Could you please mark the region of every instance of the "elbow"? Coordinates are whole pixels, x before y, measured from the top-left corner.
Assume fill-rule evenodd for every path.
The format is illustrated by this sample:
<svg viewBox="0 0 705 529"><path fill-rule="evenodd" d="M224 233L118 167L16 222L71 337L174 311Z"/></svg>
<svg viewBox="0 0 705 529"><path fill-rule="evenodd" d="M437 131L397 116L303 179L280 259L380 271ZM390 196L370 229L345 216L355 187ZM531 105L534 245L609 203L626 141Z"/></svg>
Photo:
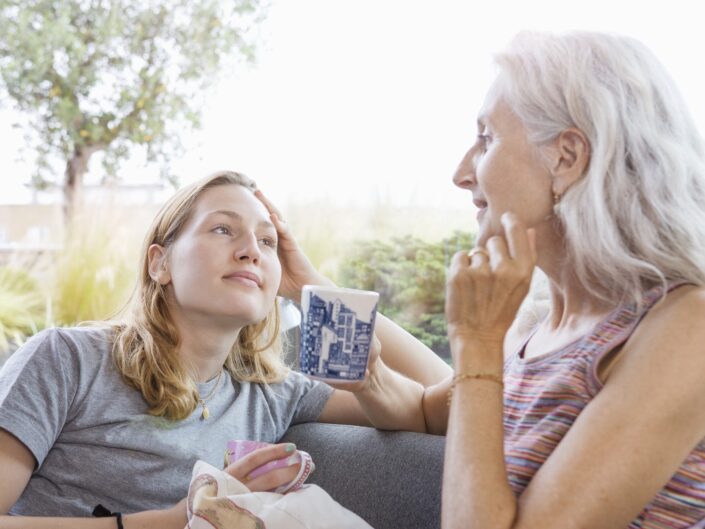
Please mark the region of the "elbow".
<svg viewBox="0 0 705 529"><path fill-rule="evenodd" d="M446 402L446 392L443 387L437 385L424 388L421 404L425 425L426 432L431 434L442 435L446 435L449 414Z"/></svg>

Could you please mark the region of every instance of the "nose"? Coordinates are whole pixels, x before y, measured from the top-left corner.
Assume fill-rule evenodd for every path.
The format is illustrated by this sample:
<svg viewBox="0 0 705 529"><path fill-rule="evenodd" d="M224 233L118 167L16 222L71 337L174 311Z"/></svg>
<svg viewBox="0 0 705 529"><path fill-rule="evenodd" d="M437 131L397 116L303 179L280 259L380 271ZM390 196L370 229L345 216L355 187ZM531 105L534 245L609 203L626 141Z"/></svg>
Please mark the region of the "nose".
<svg viewBox="0 0 705 529"><path fill-rule="evenodd" d="M257 237L255 233L247 233L237 241L237 248L235 249L234 256L236 260L243 261L249 261L255 263L259 262L261 255L261 251L259 246Z"/></svg>
<svg viewBox="0 0 705 529"><path fill-rule="evenodd" d="M462 159L453 176L453 183L457 186L463 189L471 189L475 184L475 162L474 164L475 151L474 147L469 149Z"/></svg>

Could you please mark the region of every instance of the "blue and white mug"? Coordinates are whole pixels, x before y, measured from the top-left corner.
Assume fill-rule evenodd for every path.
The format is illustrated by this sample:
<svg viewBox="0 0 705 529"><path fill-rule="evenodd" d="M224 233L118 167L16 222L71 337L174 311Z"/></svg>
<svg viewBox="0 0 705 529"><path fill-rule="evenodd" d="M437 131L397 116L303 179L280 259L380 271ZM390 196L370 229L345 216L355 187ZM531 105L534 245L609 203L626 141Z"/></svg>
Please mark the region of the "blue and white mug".
<svg viewBox="0 0 705 529"><path fill-rule="evenodd" d="M378 292L344 288L307 285L302 288L301 309L302 314L300 354L300 371L314 378L336 381L358 381L364 379L372 343L379 296Z"/></svg>

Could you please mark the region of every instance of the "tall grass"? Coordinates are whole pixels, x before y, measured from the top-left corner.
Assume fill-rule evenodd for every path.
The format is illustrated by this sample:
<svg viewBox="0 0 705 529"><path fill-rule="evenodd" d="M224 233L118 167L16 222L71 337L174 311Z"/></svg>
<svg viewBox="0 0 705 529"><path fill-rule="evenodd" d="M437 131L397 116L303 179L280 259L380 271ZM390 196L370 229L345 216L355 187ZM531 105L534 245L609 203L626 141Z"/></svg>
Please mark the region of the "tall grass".
<svg viewBox="0 0 705 529"><path fill-rule="evenodd" d="M51 306L53 319L57 325L72 325L82 321L105 319L115 314L126 302L136 281L139 252L146 211L129 212L112 209L85 211L77 215L67 231L66 241L57 253L51 276L50 292L52 301Z"/></svg>
<svg viewBox="0 0 705 529"><path fill-rule="evenodd" d="M45 325L45 314L46 299L37 282L27 271L13 266L5 266L0 268L0 364L2 364L4 357L10 348L21 343L25 336L33 334Z"/></svg>

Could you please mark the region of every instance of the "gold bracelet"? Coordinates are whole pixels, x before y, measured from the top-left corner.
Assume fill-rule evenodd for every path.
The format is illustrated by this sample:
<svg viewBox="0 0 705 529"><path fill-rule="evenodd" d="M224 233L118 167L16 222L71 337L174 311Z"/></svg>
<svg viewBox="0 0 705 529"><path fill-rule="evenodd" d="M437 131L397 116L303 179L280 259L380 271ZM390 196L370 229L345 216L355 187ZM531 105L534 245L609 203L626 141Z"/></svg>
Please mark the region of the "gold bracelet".
<svg viewBox="0 0 705 529"><path fill-rule="evenodd" d="M485 380L494 382L498 384L503 388L504 386L503 378L501 375L489 374L470 374L467 373L463 374L458 374L453 377L452 381L448 394L447 405L450 406L452 398L453 391L457 383L458 383L464 380L474 379Z"/></svg>

